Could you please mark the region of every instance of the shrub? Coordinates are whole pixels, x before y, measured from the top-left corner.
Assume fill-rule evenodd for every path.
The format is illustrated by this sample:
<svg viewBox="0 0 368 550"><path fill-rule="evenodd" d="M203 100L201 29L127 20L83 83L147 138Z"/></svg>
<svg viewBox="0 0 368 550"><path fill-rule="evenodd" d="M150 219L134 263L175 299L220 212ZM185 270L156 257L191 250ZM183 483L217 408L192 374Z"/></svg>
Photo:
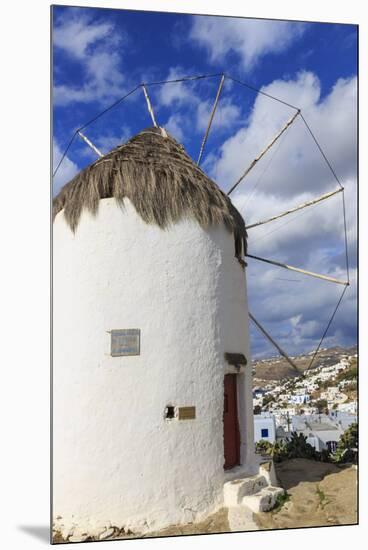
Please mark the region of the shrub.
<svg viewBox="0 0 368 550"><path fill-rule="evenodd" d="M270 403L275 401L275 398L271 395L267 395L263 397L262 406L264 407L268 405Z"/></svg>
<svg viewBox="0 0 368 550"><path fill-rule="evenodd" d="M316 401L315 405L317 408L319 413L327 412L328 414L328 404L326 399L318 399L320 400Z"/></svg>
<svg viewBox="0 0 368 550"><path fill-rule="evenodd" d="M275 462L281 462L287 458L288 458L287 443L281 442L276 442L273 446L273 447L270 453L269 453L272 457Z"/></svg>
<svg viewBox="0 0 368 550"><path fill-rule="evenodd" d="M284 493L277 496L274 508L272 509L272 513L278 513L280 510L284 505L286 503L290 500L290 494L285 491Z"/></svg>
<svg viewBox="0 0 368 550"><path fill-rule="evenodd" d="M302 434L297 434L296 432L292 432L290 440L286 444L288 458L303 458L312 459L316 457L316 452L313 446L307 443L307 437Z"/></svg>
<svg viewBox="0 0 368 550"><path fill-rule="evenodd" d="M261 440L256 443L256 452L266 454L273 458L274 462L281 462L287 459L296 458L303 458L320 460L321 459L319 455L311 445L307 442L307 438L302 434L297 434L296 432L292 432L290 439L286 442L278 441L273 444L265 440Z"/></svg>
<svg viewBox="0 0 368 550"><path fill-rule="evenodd" d="M315 459L320 461L323 462L331 462L332 460L332 456L330 452L326 449L322 449L322 451L320 452L316 451L315 455Z"/></svg>
<svg viewBox="0 0 368 550"><path fill-rule="evenodd" d="M264 454L269 454L270 450L273 446L269 441L261 439L257 443L256 441L255 449L257 453Z"/></svg>
<svg viewBox="0 0 368 550"><path fill-rule="evenodd" d="M334 462L339 463L345 463L350 462L357 463L358 435L358 427L357 423L353 423L342 435L338 443L336 451L334 457Z"/></svg>

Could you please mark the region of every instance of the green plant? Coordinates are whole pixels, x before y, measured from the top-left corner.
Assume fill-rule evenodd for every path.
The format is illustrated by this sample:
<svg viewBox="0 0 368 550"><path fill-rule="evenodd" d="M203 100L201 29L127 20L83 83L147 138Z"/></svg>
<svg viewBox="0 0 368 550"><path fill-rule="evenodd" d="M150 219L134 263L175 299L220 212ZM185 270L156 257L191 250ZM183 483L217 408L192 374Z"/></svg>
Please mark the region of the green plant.
<svg viewBox="0 0 368 550"><path fill-rule="evenodd" d="M272 513L274 514L279 512L284 505L285 504L290 500L290 494L285 491L284 493L277 496L274 508L272 509Z"/></svg>
<svg viewBox="0 0 368 550"><path fill-rule="evenodd" d="M353 423L342 435L338 443L334 457L334 462L339 463L345 463L350 462L357 463L358 435L358 423Z"/></svg>
<svg viewBox="0 0 368 550"><path fill-rule="evenodd" d="M275 398L271 395L267 395L263 397L262 404L263 407L267 406L270 403L275 401Z"/></svg>
<svg viewBox="0 0 368 550"><path fill-rule="evenodd" d="M323 490L317 485L316 491L319 498L320 503L319 503L322 509L323 510L326 505L330 503L330 502L327 497Z"/></svg>
<svg viewBox="0 0 368 550"><path fill-rule="evenodd" d="M327 412L328 414L328 403L326 399L320 399L316 401L315 405L317 408L319 413L322 413Z"/></svg>
<svg viewBox="0 0 368 550"><path fill-rule="evenodd" d="M312 459L316 458L316 452L313 446L307 443L307 437L302 434L298 434L293 431L289 440L286 445L287 457L290 458L303 458Z"/></svg>
<svg viewBox="0 0 368 550"><path fill-rule="evenodd" d="M257 442L256 441L255 449L257 453L264 454L270 454L270 450L272 449L273 445L268 441L262 439Z"/></svg>
<svg viewBox="0 0 368 550"><path fill-rule="evenodd" d="M270 454L275 462L281 462L287 458L287 446L288 445L283 442L275 442L275 443L272 447L272 448L268 454Z"/></svg>

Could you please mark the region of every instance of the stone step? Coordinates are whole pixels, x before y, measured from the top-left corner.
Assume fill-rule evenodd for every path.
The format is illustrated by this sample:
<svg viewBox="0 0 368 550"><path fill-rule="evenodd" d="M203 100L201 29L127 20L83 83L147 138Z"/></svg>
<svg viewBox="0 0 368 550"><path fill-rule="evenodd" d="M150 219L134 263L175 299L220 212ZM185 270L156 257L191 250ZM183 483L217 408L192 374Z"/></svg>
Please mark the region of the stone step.
<svg viewBox="0 0 368 550"><path fill-rule="evenodd" d="M227 507L232 507L240 505L244 497L256 494L263 488L268 486L268 481L264 475L259 474L253 476L229 481L224 484L224 505Z"/></svg>
<svg viewBox="0 0 368 550"><path fill-rule="evenodd" d="M278 496L283 495L285 490L279 487L269 486L264 488L263 488L258 492L252 495L248 495L243 497L241 501L241 505L246 507L255 513L261 512L265 512L271 510L275 506Z"/></svg>

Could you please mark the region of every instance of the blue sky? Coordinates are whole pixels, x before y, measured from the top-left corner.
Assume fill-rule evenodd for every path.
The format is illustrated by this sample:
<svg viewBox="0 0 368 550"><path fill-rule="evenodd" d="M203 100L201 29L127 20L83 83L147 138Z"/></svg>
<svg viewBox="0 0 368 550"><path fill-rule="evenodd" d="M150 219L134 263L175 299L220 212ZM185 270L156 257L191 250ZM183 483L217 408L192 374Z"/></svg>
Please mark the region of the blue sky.
<svg viewBox="0 0 368 550"><path fill-rule="evenodd" d="M357 27L349 25L258 20L87 8L53 7L54 118L54 160L56 164L74 131L138 84L187 76L224 72L300 108L322 145L346 191L348 241L352 283L325 341L325 345L356 343L356 157ZM247 273L249 302L252 312L291 354L310 350L316 345L343 288L249 260ZM299 117L276 147L268 153L231 198L249 223L277 213L336 188L336 183ZM229 189L251 161L294 113L292 109L226 79L201 167L225 190ZM345 279L344 249L341 193L330 200L279 221L249 231L249 248L251 253ZM196 159L219 82L219 76L197 81L148 88L158 123L183 144L192 158ZM85 133L104 153L151 124L141 88L128 99L86 128ZM81 169L95 160L94 154L79 139L75 139L54 180L54 193ZM252 327L251 338L253 356L273 354L273 350Z"/></svg>

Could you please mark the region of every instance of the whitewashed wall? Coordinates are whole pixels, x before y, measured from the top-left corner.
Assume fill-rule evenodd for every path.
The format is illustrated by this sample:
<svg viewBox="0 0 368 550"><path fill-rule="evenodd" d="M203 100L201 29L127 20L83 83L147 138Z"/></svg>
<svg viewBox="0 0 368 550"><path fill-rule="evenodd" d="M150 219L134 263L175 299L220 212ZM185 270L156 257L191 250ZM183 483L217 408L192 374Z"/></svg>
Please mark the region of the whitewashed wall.
<svg viewBox="0 0 368 550"><path fill-rule="evenodd" d="M173 524L201 519L221 506L223 499L223 378L225 369L224 351L244 353L248 358L248 322L244 272L235 258L233 236L220 226L205 232L195 221L185 220L166 230L144 223L128 200L122 210L112 198L100 201L97 218L84 211L75 236L66 224L62 211L54 221L53 358L53 514L55 523L65 535L73 529L73 525L92 534L111 524L143 532ZM251 376L250 367L239 386L241 415L242 461L251 464L254 458ZM141 354L133 357L110 357L110 329L141 328ZM164 420L164 411L167 404L178 406L196 406L196 420Z"/></svg>
<svg viewBox="0 0 368 550"><path fill-rule="evenodd" d="M275 417L272 415L268 416L258 415L254 415L254 441L256 442L261 440L265 440L271 442L269 443L274 443L276 440L276 426ZM262 429L268 429L268 436L262 436Z"/></svg>

